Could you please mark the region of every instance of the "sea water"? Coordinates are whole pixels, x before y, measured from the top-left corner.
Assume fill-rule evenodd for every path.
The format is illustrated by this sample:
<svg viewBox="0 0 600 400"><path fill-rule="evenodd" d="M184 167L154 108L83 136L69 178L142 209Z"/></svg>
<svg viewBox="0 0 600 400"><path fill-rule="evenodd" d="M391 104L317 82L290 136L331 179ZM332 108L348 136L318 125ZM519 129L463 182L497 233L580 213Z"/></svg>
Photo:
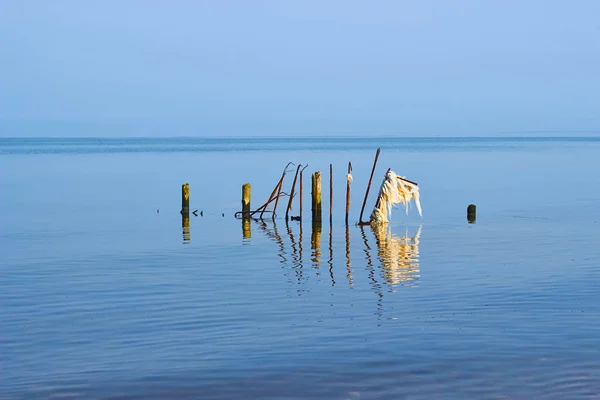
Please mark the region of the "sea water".
<svg viewBox="0 0 600 400"><path fill-rule="evenodd" d="M104 139L92 138L0 139L0 381L2 398L237 399L521 398L600 399L600 137L438 138L152 138ZM413 208L394 210L388 227L356 226L377 147L381 151L363 218L368 218L387 167L420 185L423 218ZM233 216L241 207L241 184L251 182L253 210L265 203L289 161L282 192L289 195L297 165L303 166L303 222L284 220L288 197L281 197L274 221L271 214L246 224ZM317 170L323 174L323 224L311 225L310 176ZM350 224L344 224L347 163L352 161ZM181 216L181 184L190 183L190 213L189 224ZM329 218L329 166L333 169L333 216ZM466 219L466 206L477 205L477 221L470 225ZM289 215L299 216L298 186Z"/></svg>

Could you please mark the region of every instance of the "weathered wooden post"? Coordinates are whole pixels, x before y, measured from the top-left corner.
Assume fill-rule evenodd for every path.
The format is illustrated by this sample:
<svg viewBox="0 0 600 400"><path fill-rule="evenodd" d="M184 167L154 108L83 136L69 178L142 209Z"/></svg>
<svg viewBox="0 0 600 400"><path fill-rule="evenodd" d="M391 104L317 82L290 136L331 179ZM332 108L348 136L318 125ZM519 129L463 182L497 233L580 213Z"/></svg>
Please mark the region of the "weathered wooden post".
<svg viewBox="0 0 600 400"><path fill-rule="evenodd" d="M245 219L249 219L250 217L251 208L250 204L251 200L251 183L247 183L242 185L242 218Z"/></svg>
<svg viewBox="0 0 600 400"><path fill-rule="evenodd" d="M467 219L469 223L474 223L476 220L476 205L472 204L469 204L467 208Z"/></svg>
<svg viewBox="0 0 600 400"><path fill-rule="evenodd" d="M184 243L189 242L190 240L190 227L189 210L190 212L189 203L190 193L189 184L187 183L182 185L182 207L181 211L182 219L182 231Z"/></svg>
<svg viewBox="0 0 600 400"><path fill-rule="evenodd" d="M312 175L312 193L311 191L312 199L312 218L313 222L317 222L320 224L322 220L322 216L321 189L322 185L321 184L321 173L318 171Z"/></svg>
<svg viewBox="0 0 600 400"><path fill-rule="evenodd" d="M182 185L182 206L181 213L184 214L188 214L188 218L189 216L189 203L190 193L189 184L187 183Z"/></svg>
<svg viewBox="0 0 600 400"><path fill-rule="evenodd" d="M345 220L345 224L348 225L349 212L350 208L350 195L351 189L350 191L351 181L351 176L352 166L350 161L348 164L347 184L346 197L346 207Z"/></svg>

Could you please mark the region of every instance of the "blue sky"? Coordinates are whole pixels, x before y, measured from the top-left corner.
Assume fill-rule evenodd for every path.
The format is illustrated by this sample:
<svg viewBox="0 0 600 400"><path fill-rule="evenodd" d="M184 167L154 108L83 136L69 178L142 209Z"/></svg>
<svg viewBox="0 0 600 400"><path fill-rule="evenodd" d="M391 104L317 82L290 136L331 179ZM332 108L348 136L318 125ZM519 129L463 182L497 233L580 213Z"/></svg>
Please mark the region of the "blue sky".
<svg viewBox="0 0 600 400"><path fill-rule="evenodd" d="M423 133L443 134L560 131L600 131L600 2L595 0L563 1L319 1L111 1L22 1L4 1L0 9L0 136L73 133L77 135L203 135L262 134L266 135L395 133L411 135Z"/></svg>

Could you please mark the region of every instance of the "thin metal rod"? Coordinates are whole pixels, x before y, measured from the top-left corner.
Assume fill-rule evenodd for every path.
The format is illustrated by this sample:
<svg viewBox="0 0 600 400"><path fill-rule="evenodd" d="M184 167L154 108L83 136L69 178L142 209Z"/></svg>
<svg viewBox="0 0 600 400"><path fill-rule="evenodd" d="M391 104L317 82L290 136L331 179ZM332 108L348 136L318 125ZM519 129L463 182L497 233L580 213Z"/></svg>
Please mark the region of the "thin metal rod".
<svg viewBox="0 0 600 400"><path fill-rule="evenodd" d="M398 176L397 179L413 184L417 186L419 185L417 183L412 181Z"/></svg>
<svg viewBox="0 0 600 400"><path fill-rule="evenodd" d="M381 200L381 193L379 193L378 196L375 207L378 208L379 208ZM387 176L387 174L391 169L392 168L388 168L385 175L383 176Z"/></svg>
<svg viewBox="0 0 600 400"><path fill-rule="evenodd" d="M305 165L300 171L299 193L299 215L300 221L302 220L303 210L303 172L307 167L309 165Z"/></svg>
<svg viewBox="0 0 600 400"><path fill-rule="evenodd" d="M293 200L296 183L301 166L301 164L299 164L296 171L292 185L292 190L291 188L290 196L287 207L285 217L286 223L288 220L289 216L289 212L292 208L292 202Z"/></svg>
<svg viewBox="0 0 600 400"><path fill-rule="evenodd" d="M260 219L262 219L263 215L266 210L266 205L271 202L274 198L276 192L281 190L281 186L285 177L288 168L290 164L294 164L290 162L289 162L284 169L281 177L278 183L271 194L268 201L265 204L265 208L262 213L261 211ZM275 214L275 211L273 211L273 214Z"/></svg>
<svg viewBox="0 0 600 400"><path fill-rule="evenodd" d="M359 218L359 223L363 223L362 216L363 218L364 208L365 208L368 197L369 191L372 183L372 179L375 171L378 159L380 152L380 148L378 148L376 152L376 154L374 162L369 181L366 191Z"/></svg>
<svg viewBox="0 0 600 400"><path fill-rule="evenodd" d="M277 194L273 211L273 220L275 219L276 215L276 211L279 200L280 197L283 184L283 176L282 179L279 184L279 188Z"/></svg>
<svg viewBox="0 0 600 400"><path fill-rule="evenodd" d="M348 180L348 176L347 177L347 181L346 200L346 207L345 220L345 224L348 225L349 212L350 206L350 181ZM348 174L349 176L351 174L352 168L351 162L349 162L348 165Z"/></svg>

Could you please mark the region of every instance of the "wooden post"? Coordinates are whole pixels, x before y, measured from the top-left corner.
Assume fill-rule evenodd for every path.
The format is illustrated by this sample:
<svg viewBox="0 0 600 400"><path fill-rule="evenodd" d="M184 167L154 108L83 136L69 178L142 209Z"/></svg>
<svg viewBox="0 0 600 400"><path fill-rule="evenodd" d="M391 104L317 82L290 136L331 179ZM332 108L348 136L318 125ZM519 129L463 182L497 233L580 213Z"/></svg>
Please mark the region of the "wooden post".
<svg viewBox="0 0 600 400"><path fill-rule="evenodd" d="M350 208L350 196L351 190L350 188L351 184L349 178L348 180L348 176L350 176L352 170L352 166L350 161L348 164L347 187L346 194L346 207L345 220L345 224L348 225L349 212Z"/></svg>
<svg viewBox="0 0 600 400"><path fill-rule="evenodd" d="M190 192L189 185L187 182L186 184L182 185L182 206L181 213L184 214L188 214L188 218L189 216L189 202Z"/></svg>
<svg viewBox="0 0 600 400"><path fill-rule="evenodd" d="M368 224L368 221L367 223L363 223L362 217L363 217L364 210L367 200L370 188L372 183L372 179L375 171L376 166L380 152L380 148L378 148L376 152L376 154L374 162L369 181L366 191L359 218L359 224Z"/></svg>
<svg viewBox="0 0 600 400"><path fill-rule="evenodd" d="M332 211L333 205L332 207L333 201L333 187L332 168L332 164L330 164L329 175L330 180L329 181L329 205L330 205L329 210L329 214L330 226L332 222Z"/></svg>
<svg viewBox="0 0 600 400"><path fill-rule="evenodd" d="M190 191L188 183L182 185L182 207L181 211L182 219L182 231L184 243L188 243L190 240L190 223L189 214L190 210L189 205Z"/></svg>
<svg viewBox="0 0 600 400"><path fill-rule="evenodd" d="M469 223L474 223L476 220L476 205L472 204L469 204L467 208L467 219Z"/></svg>
<svg viewBox="0 0 600 400"><path fill-rule="evenodd" d="M250 218L250 214L251 208L250 204L251 200L251 183L247 183L242 185L242 219L246 219Z"/></svg>
<svg viewBox="0 0 600 400"><path fill-rule="evenodd" d="M322 215L321 192L321 173L318 171L312 175L312 193L311 191L312 199L312 220L320 223L322 220Z"/></svg>

